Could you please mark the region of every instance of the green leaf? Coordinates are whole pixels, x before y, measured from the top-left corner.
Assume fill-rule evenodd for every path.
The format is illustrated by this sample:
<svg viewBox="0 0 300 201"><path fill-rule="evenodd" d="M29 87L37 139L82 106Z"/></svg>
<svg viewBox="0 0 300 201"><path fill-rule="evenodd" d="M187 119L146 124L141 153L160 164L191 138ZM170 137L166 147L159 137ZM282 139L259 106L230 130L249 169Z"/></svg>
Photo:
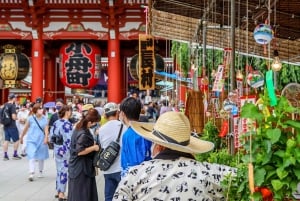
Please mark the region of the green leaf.
<svg viewBox="0 0 300 201"><path fill-rule="evenodd" d="M259 168L261 169L255 169L254 177L255 183L257 186L261 186L264 181L264 180L266 173L265 169L263 168Z"/></svg>
<svg viewBox="0 0 300 201"><path fill-rule="evenodd" d="M272 180L271 183L275 191L276 191L280 190L283 186L283 183L279 180Z"/></svg>
<svg viewBox="0 0 300 201"><path fill-rule="evenodd" d="M276 155L282 158L285 156L285 152L283 150L279 150L275 152L274 155Z"/></svg>
<svg viewBox="0 0 300 201"><path fill-rule="evenodd" d="M285 168L291 165L291 164L295 165L296 161L297 160L293 157L288 157L290 158L285 159L283 163L283 167Z"/></svg>
<svg viewBox="0 0 300 201"><path fill-rule="evenodd" d="M259 110L257 106L256 106L252 103L245 103L242 108L241 111L241 116L244 118L256 119L257 121L261 122L263 118L263 116Z"/></svg>
<svg viewBox="0 0 300 201"><path fill-rule="evenodd" d="M272 144L277 143L281 136L281 130L278 128L274 128L276 129L268 129L266 133L267 137L271 140Z"/></svg>
<svg viewBox="0 0 300 201"><path fill-rule="evenodd" d="M287 148L287 150L290 150L296 147L296 141L293 139L288 139L287 144L286 142Z"/></svg>
<svg viewBox="0 0 300 201"><path fill-rule="evenodd" d="M296 128L300 129L300 122L298 121L291 120L287 120L286 122L285 120L285 124L286 124L295 128Z"/></svg>
<svg viewBox="0 0 300 201"><path fill-rule="evenodd" d="M300 180L300 169L295 169L293 170L295 174L296 175L298 180Z"/></svg>
<svg viewBox="0 0 300 201"><path fill-rule="evenodd" d="M286 169L279 167L281 168L277 168L276 172L278 176L281 180L286 177L289 173L289 172L285 170Z"/></svg>

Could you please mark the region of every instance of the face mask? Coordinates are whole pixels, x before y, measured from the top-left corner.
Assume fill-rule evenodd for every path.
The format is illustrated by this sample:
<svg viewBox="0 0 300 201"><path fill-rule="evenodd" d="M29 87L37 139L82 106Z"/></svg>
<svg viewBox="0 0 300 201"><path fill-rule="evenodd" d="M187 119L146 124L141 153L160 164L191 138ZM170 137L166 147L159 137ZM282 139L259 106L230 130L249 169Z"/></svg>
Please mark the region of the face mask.
<svg viewBox="0 0 300 201"><path fill-rule="evenodd" d="M95 129L99 127L100 126L99 123L97 123L93 125L89 128L91 129Z"/></svg>
<svg viewBox="0 0 300 201"><path fill-rule="evenodd" d="M159 152L157 151L156 144L154 143L152 143L151 148L151 157L154 158L158 155Z"/></svg>
<svg viewBox="0 0 300 201"><path fill-rule="evenodd" d="M60 110L62 107L63 106L57 105L56 108L56 110Z"/></svg>

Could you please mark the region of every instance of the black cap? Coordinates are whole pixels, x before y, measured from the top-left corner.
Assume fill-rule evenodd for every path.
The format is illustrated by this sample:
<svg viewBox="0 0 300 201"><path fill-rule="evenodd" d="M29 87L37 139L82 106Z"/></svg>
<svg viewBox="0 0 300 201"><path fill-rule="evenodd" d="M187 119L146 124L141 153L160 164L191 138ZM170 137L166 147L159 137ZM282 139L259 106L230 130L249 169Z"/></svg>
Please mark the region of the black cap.
<svg viewBox="0 0 300 201"><path fill-rule="evenodd" d="M8 99L11 99L16 98L16 95L13 93L12 93L8 95Z"/></svg>
<svg viewBox="0 0 300 201"><path fill-rule="evenodd" d="M42 102L42 98L40 97L36 98L36 102L35 100L36 103L41 103Z"/></svg>

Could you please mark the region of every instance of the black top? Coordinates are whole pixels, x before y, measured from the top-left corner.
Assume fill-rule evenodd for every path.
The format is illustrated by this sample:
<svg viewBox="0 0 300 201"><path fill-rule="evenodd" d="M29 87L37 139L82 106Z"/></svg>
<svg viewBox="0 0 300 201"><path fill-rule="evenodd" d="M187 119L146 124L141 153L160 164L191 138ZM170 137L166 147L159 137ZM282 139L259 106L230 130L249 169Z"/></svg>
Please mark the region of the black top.
<svg viewBox="0 0 300 201"><path fill-rule="evenodd" d="M149 114L149 118L151 119L155 117L156 111L151 105L149 108L148 106L147 113Z"/></svg>
<svg viewBox="0 0 300 201"><path fill-rule="evenodd" d="M70 178L75 178L79 176L80 174L84 173L86 176L91 177L95 177L96 174L95 169L93 165L93 159L95 152L92 152L86 155L78 156L78 153L82 151L86 148L91 146L94 145L94 139L92 135L89 130L90 129L84 130L80 129L82 130L74 130L71 139L70 149L69 170L68 168Z"/></svg>
<svg viewBox="0 0 300 201"><path fill-rule="evenodd" d="M18 127L16 126L16 122L13 118L12 120L12 114L13 114L17 115L16 108L15 104L10 103L6 103L4 107L6 106L8 109L10 115L11 121L9 124L4 126L6 128L10 127L10 128L14 127Z"/></svg>
<svg viewBox="0 0 300 201"><path fill-rule="evenodd" d="M53 114L52 115L50 118L49 123L49 127L53 126L54 122L59 119L58 113L56 112Z"/></svg>

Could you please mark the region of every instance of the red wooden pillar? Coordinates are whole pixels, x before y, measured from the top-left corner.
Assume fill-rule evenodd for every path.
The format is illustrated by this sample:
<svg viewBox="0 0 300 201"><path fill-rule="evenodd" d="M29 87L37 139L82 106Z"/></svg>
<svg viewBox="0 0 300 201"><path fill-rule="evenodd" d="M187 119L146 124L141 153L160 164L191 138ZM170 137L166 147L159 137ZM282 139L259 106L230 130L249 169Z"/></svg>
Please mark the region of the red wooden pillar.
<svg viewBox="0 0 300 201"><path fill-rule="evenodd" d="M118 103L121 102L122 98L121 87L121 74L122 74L120 62L120 42L118 38L118 32L117 34L116 31L112 30L109 32L115 32L115 33L110 35L110 39L108 41L108 101L110 102L114 102Z"/></svg>
<svg viewBox="0 0 300 201"><path fill-rule="evenodd" d="M0 105L1 105L7 102L8 101L9 89L7 88L2 88L1 91L1 100Z"/></svg>
<svg viewBox="0 0 300 201"><path fill-rule="evenodd" d="M52 101L55 101L55 83L56 77L55 79L56 74L55 65L55 59L51 58L46 59L45 62L45 90L44 99L44 103Z"/></svg>
<svg viewBox="0 0 300 201"><path fill-rule="evenodd" d="M180 83L179 90L179 100L184 103L185 103L186 99L186 91L187 87L181 84Z"/></svg>
<svg viewBox="0 0 300 201"><path fill-rule="evenodd" d="M32 42L32 88L31 101L35 101L37 97L43 97L43 73L44 61L43 63L44 51L43 41L40 36L39 39L33 39Z"/></svg>

